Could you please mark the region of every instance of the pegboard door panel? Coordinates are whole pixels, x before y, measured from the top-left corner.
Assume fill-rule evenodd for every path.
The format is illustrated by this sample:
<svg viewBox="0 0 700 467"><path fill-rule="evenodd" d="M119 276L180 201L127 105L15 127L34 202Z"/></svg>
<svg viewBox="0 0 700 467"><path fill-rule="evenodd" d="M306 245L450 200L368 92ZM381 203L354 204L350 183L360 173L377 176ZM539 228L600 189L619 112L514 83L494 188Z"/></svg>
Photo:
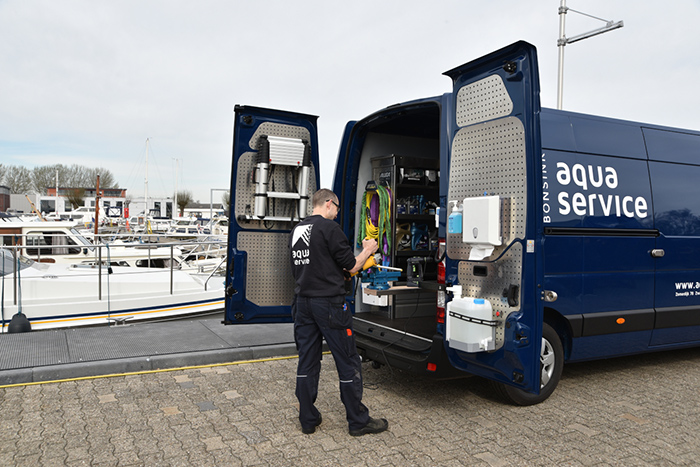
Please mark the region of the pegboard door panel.
<svg viewBox="0 0 700 467"><path fill-rule="evenodd" d="M239 250L246 252L248 257L246 299L258 306L291 306L294 290L294 283L289 260L288 244L289 234L285 233L261 232L240 232L238 239Z"/></svg>
<svg viewBox="0 0 700 467"><path fill-rule="evenodd" d="M516 117L507 117L461 129L457 133L453 141L448 194L448 200L457 200L460 205L464 198L495 194L501 198L501 229L502 245L494 249L491 258L498 257L515 238L524 238L527 200L526 191L526 160L525 137L523 123ZM449 256L458 259L468 259L471 248L468 244L463 243L461 234L447 234L447 249ZM451 204L447 215L451 214Z"/></svg>
<svg viewBox="0 0 700 467"><path fill-rule="evenodd" d="M288 245L289 233L299 219L299 211L311 212L309 200L319 185L317 116L248 106L236 106L235 110L230 207L232 217L229 229L226 286L226 324L278 322L290 322L294 282L291 272Z"/></svg>

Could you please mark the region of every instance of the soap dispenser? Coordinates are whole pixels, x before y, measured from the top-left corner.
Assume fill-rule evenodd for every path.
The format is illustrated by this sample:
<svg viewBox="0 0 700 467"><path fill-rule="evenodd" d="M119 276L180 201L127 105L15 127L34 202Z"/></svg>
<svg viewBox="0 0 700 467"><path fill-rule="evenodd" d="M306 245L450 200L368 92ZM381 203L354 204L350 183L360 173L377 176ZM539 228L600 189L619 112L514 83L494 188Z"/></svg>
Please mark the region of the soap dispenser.
<svg viewBox="0 0 700 467"><path fill-rule="evenodd" d="M458 201L454 200L449 202L453 203L451 214L449 215L448 222L448 234L462 234L463 219L462 208L458 206Z"/></svg>

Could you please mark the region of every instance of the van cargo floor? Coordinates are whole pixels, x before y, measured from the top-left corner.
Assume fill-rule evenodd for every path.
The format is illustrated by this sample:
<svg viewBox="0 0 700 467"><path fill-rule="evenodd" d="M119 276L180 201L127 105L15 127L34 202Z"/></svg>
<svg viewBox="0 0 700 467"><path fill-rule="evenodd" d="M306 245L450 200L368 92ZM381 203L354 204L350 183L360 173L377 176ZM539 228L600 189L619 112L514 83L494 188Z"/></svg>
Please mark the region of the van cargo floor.
<svg viewBox="0 0 700 467"><path fill-rule="evenodd" d="M371 312L364 312L354 314L355 319L359 319L389 328L428 339L432 339L436 331L436 324L434 316L423 316L391 319Z"/></svg>

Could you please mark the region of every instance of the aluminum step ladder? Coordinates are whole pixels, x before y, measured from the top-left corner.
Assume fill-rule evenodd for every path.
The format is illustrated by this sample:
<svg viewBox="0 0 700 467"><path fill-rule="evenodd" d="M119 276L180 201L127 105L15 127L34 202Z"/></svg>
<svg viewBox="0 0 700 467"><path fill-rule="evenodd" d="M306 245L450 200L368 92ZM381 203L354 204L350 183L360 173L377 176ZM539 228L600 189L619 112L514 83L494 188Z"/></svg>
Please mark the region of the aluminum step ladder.
<svg viewBox="0 0 700 467"><path fill-rule="evenodd" d="M255 193L254 212L252 216L245 216L250 220L264 220L281 221L300 220L306 217L309 198L308 193L311 171L311 147L308 141L299 139L266 135L261 135L257 144L258 152L255 168ZM270 174L274 165L298 168L296 192L281 192L268 190ZM272 198L294 200L298 200L297 213L297 218L267 215L268 200Z"/></svg>

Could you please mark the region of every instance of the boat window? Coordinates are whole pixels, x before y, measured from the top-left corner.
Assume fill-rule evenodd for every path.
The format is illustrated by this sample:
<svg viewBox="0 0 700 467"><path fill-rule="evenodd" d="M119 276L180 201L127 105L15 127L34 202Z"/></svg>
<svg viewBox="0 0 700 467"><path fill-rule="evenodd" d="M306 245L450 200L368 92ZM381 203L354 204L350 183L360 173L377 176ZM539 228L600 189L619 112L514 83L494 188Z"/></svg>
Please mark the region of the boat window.
<svg viewBox="0 0 700 467"><path fill-rule="evenodd" d="M74 240L63 233L50 231L48 232L29 232L26 238L27 254L32 255L56 255L79 254L81 250L78 245ZM38 247L46 247L44 248L36 248Z"/></svg>
<svg viewBox="0 0 700 467"><path fill-rule="evenodd" d="M148 259L141 259L136 261L136 267L147 268L149 267L154 268L166 268L165 260L157 258L150 260L150 265Z"/></svg>
<svg viewBox="0 0 700 467"><path fill-rule="evenodd" d="M125 261L112 261L110 262L106 261L102 261L101 263L104 267L111 266L118 267L116 266L123 267L130 267L130 265ZM99 263L95 261L84 261L79 264L81 265L94 267Z"/></svg>
<svg viewBox="0 0 700 467"><path fill-rule="evenodd" d="M86 238L75 229L71 228L70 230L71 234L73 234L74 238L78 240L81 243L86 246L89 246L92 251L93 244Z"/></svg>

